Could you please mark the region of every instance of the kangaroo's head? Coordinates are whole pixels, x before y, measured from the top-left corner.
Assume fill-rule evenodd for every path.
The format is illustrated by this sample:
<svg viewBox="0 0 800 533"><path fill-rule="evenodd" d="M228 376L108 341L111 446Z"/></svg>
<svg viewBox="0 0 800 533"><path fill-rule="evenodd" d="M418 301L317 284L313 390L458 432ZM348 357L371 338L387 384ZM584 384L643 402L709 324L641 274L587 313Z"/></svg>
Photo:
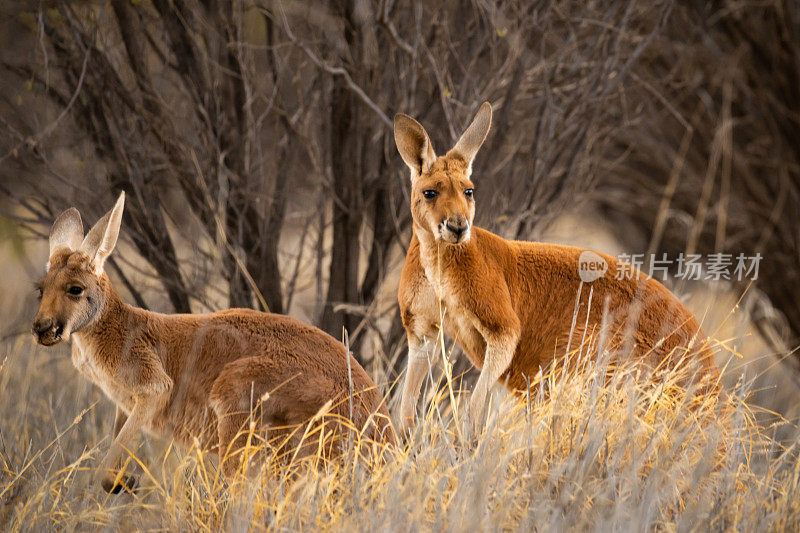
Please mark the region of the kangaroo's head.
<svg viewBox="0 0 800 533"><path fill-rule="evenodd" d="M415 119L403 114L396 114L394 121L394 135L399 152L411 171L411 205L413 222L419 230L431 233L437 241L450 244L459 244L469 241L475 211L474 184L470 179L473 159L486 138L491 124L492 112L491 105L486 101L480 108L473 121L452 149L443 156L436 157L427 132Z"/></svg>
<svg viewBox="0 0 800 533"><path fill-rule="evenodd" d="M49 244L50 254L45 277L39 282L40 300L38 311L33 323L32 330L37 342L48 347L69 339L70 334L80 330L93 322L104 308L108 283L104 270L104 264L117 242L124 205L124 191L112 210L99 220L84 238L81 218L77 209L71 208L60 214L50 230Z"/></svg>

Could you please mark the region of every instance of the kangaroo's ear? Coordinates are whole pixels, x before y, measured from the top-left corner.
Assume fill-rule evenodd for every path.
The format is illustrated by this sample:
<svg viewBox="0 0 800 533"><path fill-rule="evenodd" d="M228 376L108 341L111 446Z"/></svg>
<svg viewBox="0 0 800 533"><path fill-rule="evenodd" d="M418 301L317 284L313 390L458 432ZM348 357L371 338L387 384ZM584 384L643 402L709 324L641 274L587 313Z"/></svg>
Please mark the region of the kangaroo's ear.
<svg viewBox="0 0 800 533"><path fill-rule="evenodd" d="M49 249L51 258L56 249L60 247L68 247L70 251L74 251L78 249L83 238L83 228L81 218L77 209L73 207L61 213L56 219L49 233Z"/></svg>
<svg viewBox="0 0 800 533"><path fill-rule="evenodd" d="M400 113L394 116L394 136L399 153L412 172L412 181L428 170L435 161L436 157L428 135L422 125L408 115Z"/></svg>
<svg viewBox="0 0 800 533"><path fill-rule="evenodd" d="M485 140L490 128L492 119L492 109L489 102L484 102L470 125L462 135L452 150L465 158L470 169L475 156Z"/></svg>
<svg viewBox="0 0 800 533"><path fill-rule="evenodd" d="M123 191L120 195L113 209L108 212L94 225L85 238L80 246L81 251L83 251L90 257L90 265L94 272L99 276L103 271L104 263L114 248L118 238L124 206L125 195Z"/></svg>

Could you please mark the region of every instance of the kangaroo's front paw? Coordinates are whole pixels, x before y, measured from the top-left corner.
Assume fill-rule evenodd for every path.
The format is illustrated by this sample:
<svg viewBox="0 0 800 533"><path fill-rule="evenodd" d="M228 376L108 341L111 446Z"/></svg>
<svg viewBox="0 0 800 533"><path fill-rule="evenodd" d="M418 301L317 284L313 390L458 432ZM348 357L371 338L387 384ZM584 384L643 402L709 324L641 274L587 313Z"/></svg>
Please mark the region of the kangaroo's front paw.
<svg viewBox="0 0 800 533"><path fill-rule="evenodd" d="M117 482L116 475L108 474L101 479L101 485L106 492L113 494L117 494L123 491L133 494L135 492L139 482L135 476L127 475L122 475Z"/></svg>
<svg viewBox="0 0 800 533"><path fill-rule="evenodd" d="M415 409L404 403L400 407L397 427L401 438L404 441L408 441L416 423L415 416Z"/></svg>

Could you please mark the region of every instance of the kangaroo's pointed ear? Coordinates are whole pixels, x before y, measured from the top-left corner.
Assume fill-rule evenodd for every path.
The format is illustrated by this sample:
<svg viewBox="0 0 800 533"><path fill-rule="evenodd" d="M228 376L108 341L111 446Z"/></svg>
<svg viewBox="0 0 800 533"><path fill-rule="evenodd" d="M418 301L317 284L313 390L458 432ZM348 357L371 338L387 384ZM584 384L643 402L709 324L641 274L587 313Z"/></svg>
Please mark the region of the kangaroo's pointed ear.
<svg viewBox="0 0 800 533"><path fill-rule="evenodd" d="M66 247L73 251L77 250L80 245L83 238L83 228L81 218L77 209L73 207L61 213L56 219L50 230L49 237L49 250L51 258L56 249L60 247Z"/></svg>
<svg viewBox="0 0 800 533"><path fill-rule="evenodd" d="M490 128L492 119L492 109L489 102L484 102L470 125L462 135L452 150L465 158L470 169L475 156L485 140Z"/></svg>
<svg viewBox="0 0 800 533"><path fill-rule="evenodd" d="M113 209L107 213L94 225L85 238L80 246L80 250L86 253L90 259L90 265L94 272L99 276L103 271L104 263L115 247L118 237L121 224L124 205L125 195L123 191L120 195Z"/></svg>
<svg viewBox="0 0 800 533"><path fill-rule="evenodd" d="M408 115L397 113L394 118L394 136L399 153L412 172L412 181L418 177L432 166L436 159L429 137L422 125Z"/></svg>

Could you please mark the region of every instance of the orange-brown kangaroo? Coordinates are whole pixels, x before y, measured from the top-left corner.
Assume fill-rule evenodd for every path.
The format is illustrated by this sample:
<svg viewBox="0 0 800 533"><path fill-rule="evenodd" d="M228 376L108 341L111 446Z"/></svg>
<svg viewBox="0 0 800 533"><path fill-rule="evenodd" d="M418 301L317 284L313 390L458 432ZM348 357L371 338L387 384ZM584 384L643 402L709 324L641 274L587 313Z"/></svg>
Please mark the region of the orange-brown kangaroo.
<svg viewBox="0 0 800 533"><path fill-rule="evenodd" d="M608 309L606 320L610 340L620 347L626 338L633 352L655 367L670 368L671 363L690 360L697 363L697 375L712 385L718 374L708 342L692 314L663 285L633 268L627 276L614 258L575 247L531 242L509 241L473 225L475 210L475 186L470 179L472 163L490 128L492 111L488 102L483 104L472 122L452 150L437 158L426 131L418 122L404 114L395 115L394 132L398 151L411 171L411 203L413 234L400 280L398 298L410 350L400 409L401 430L405 433L413 424L416 400L428 365L427 357L435 343L443 310L443 331L456 340L480 373L467 411L473 429L477 429L491 387L499 381L513 390L525 389L527 380L582 343L583 333L598 333L603 321L603 307ZM578 264L585 259L598 269L607 266L606 272L582 282ZM589 310L589 291L594 302Z"/></svg>
<svg viewBox="0 0 800 533"><path fill-rule="evenodd" d="M124 448L141 427L155 435L170 436L188 446L198 439L204 448L220 454L223 473L230 477L238 470L251 419L257 422L258 434L277 450L297 456L315 453L319 444L301 440L311 421L331 402L324 430L353 426L375 441L392 442L395 438L381 394L361 366L347 352L344 346L322 331L289 317L237 308L209 314L159 314L125 305L104 273L104 262L115 247L121 223L124 203L124 192L114 207L84 237L80 215L74 207L59 215L50 232L50 254L46 277L40 282L41 302L32 328L38 342L48 347L72 339L72 363L117 405L113 441L100 467L102 487L113 492L136 487L135 477L118 475ZM326 440L325 449L334 455L339 447Z"/></svg>

